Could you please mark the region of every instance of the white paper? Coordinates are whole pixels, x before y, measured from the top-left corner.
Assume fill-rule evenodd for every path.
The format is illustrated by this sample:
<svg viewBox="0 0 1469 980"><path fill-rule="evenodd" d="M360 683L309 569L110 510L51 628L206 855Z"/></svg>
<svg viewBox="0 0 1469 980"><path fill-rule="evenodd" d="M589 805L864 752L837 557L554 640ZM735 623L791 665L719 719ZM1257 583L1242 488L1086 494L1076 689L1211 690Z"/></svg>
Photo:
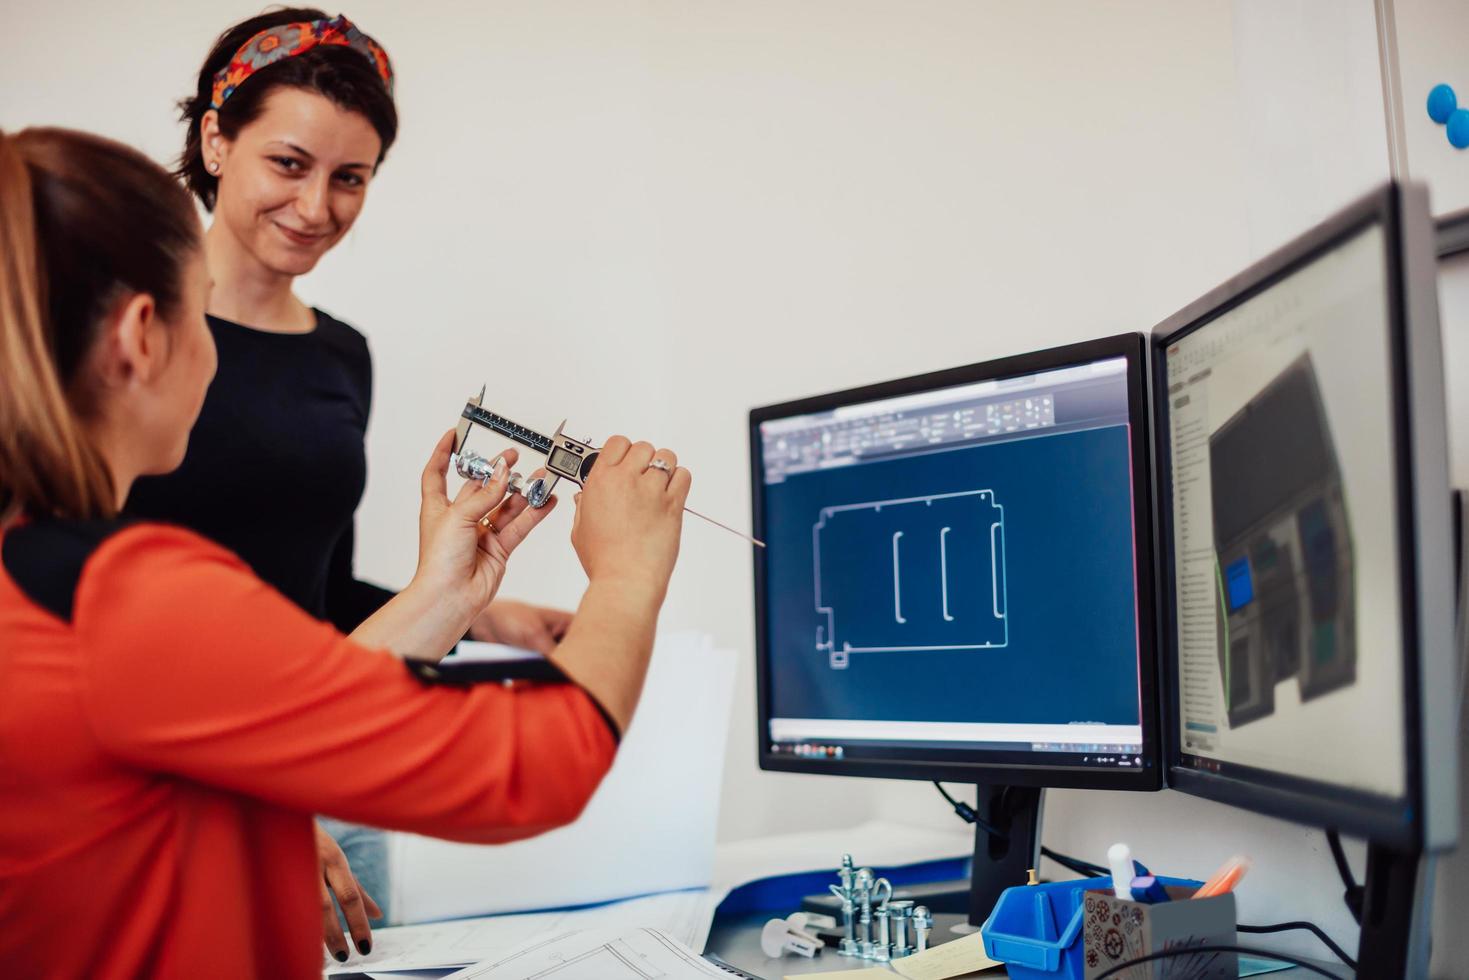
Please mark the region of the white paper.
<svg viewBox="0 0 1469 980"><path fill-rule="evenodd" d="M450 663L511 663L523 661L542 661L546 659L540 654L530 650L501 644L478 641L460 640Z"/></svg>
<svg viewBox="0 0 1469 980"><path fill-rule="evenodd" d="M665 933L653 929L621 930L605 929L556 934L535 940L497 960L489 961L453 974L445 980L617 980L729 980L729 975L702 958Z"/></svg>
<svg viewBox="0 0 1469 980"><path fill-rule="evenodd" d="M695 951L702 951L707 940L717 901L706 889L662 894L589 908L549 912L513 914L373 930L373 951L365 957L353 952L345 964L328 958L324 964L327 975L413 971L463 967L511 951L531 938L545 934L594 929L632 930L643 926L658 929Z"/></svg>
<svg viewBox="0 0 1469 980"><path fill-rule="evenodd" d="M893 961L892 968L908 980L943 980L1002 965L985 954L981 935L977 933L942 943L921 953Z"/></svg>
<svg viewBox="0 0 1469 980"><path fill-rule="evenodd" d="M736 660L733 652L713 650L708 636L687 633L659 636L642 699L612 769L577 823L526 841L505 845L458 844L405 834L391 834L390 853L394 913L399 921L412 923L487 914L582 905L672 890L705 887L710 881Z"/></svg>

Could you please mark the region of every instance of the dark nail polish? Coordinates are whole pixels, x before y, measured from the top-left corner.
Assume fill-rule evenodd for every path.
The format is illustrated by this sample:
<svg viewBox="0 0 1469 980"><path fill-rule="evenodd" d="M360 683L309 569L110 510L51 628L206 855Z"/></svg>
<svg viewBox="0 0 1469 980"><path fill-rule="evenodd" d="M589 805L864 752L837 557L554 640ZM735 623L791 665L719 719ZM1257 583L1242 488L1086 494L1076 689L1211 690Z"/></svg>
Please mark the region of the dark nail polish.
<svg viewBox="0 0 1469 980"><path fill-rule="evenodd" d="M369 954L371 950L371 943L367 940L358 940L357 947L360 953L365 956Z"/></svg>
<svg viewBox="0 0 1469 980"><path fill-rule="evenodd" d="M334 953L335 958L340 962L347 962L348 954L345 950L341 950Z"/></svg>

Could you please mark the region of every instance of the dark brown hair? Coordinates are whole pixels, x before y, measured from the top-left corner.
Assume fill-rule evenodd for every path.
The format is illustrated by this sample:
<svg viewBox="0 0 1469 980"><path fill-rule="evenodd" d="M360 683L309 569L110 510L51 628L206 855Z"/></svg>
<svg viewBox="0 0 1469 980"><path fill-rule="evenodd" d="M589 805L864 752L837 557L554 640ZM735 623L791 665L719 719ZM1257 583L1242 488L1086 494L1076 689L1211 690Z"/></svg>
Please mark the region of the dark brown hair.
<svg viewBox="0 0 1469 980"><path fill-rule="evenodd" d="M185 261L202 248L201 228L191 200L166 171L132 148L97 136L63 129L33 128L9 136L0 131L0 523L21 512L76 518L110 517L117 511L111 476L80 422L94 409L83 367L107 313L130 293L150 294L162 319L171 319L179 309Z"/></svg>
<svg viewBox="0 0 1469 980"><path fill-rule="evenodd" d="M277 88L291 87L319 93L343 109L361 114L374 128L382 141L377 163L381 163L396 137L398 120L395 104L374 65L361 53L343 46L321 45L262 68L241 83L218 110L219 127L225 138L232 139L262 113L267 96ZM188 127L183 151L174 172L209 211L214 209L219 179L207 171L203 160L200 123L210 108L215 73L227 66L237 51L257 33L282 24L327 19L325 12L312 8L285 8L251 18L228 29L217 40L201 68L194 96L179 101L180 118Z"/></svg>

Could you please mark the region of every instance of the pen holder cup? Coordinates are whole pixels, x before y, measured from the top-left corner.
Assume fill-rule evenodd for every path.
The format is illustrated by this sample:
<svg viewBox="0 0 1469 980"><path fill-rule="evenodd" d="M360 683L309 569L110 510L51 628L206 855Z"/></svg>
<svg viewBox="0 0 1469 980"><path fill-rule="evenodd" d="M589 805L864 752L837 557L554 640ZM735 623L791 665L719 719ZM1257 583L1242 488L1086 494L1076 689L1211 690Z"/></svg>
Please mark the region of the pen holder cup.
<svg viewBox="0 0 1469 980"><path fill-rule="evenodd" d="M1117 898L1108 892L1091 892L1085 895L1083 905L1083 926L1084 980L1092 980L1110 968L1148 954L1188 947L1230 945L1236 942L1236 908L1234 894L1228 893L1205 899L1190 900L1195 887L1167 887L1172 902L1149 904ZM1187 977L1191 980L1232 980L1238 976L1237 954L1230 952L1203 952L1175 955L1139 964L1111 975L1119 980L1160 980L1164 978Z"/></svg>
<svg viewBox="0 0 1469 980"><path fill-rule="evenodd" d="M992 959L1004 963L1012 980L1088 980L1112 965L1149 952L1181 944L1232 943L1235 937L1235 916L1233 895L1198 901L1180 901L1151 905L1114 898L1110 878L1100 877L1009 888L1003 893L981 931L985 953ZM1210 962L1208 972L1180 974L1179 967L1193 957L1179 957L1143 964L1120 975L1126 980L1149 980L1162 976L1234 977L1234 956L1222 953L1219 960ZM1202 884L1195 880L1159 877L1159 881L1174 899L1185 899ZM1120 949L1127 954L1108 959L1108 952ZM1095 964L1089 959L1095 947Z"/></svg>

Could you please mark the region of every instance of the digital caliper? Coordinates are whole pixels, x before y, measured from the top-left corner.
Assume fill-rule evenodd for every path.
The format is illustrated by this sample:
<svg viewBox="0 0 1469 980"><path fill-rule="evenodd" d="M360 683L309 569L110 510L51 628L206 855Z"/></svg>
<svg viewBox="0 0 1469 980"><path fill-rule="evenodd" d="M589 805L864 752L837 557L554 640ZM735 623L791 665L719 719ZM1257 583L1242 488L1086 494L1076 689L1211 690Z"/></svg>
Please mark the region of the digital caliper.
<svg viewBox="0 0 1469 980"><path fill-rule="evenodd" d="M463 451L473 425L478 425L545 457L546 476L533 479L522 488L529 506L540 508L547 504L558 481L565 478L580 487L585 484L602 449L564 434L566 420L549 436L489 411L482 404L486 389L482 388L479 394L466 402L456 427L453 461L457 473L465 479L486 480L491 476L493 461L475 453ZM748 540L760 547L766 547L763 542L685 506L686 512ZM521 492L519 474L511 474L508 493Z"/></svg>

